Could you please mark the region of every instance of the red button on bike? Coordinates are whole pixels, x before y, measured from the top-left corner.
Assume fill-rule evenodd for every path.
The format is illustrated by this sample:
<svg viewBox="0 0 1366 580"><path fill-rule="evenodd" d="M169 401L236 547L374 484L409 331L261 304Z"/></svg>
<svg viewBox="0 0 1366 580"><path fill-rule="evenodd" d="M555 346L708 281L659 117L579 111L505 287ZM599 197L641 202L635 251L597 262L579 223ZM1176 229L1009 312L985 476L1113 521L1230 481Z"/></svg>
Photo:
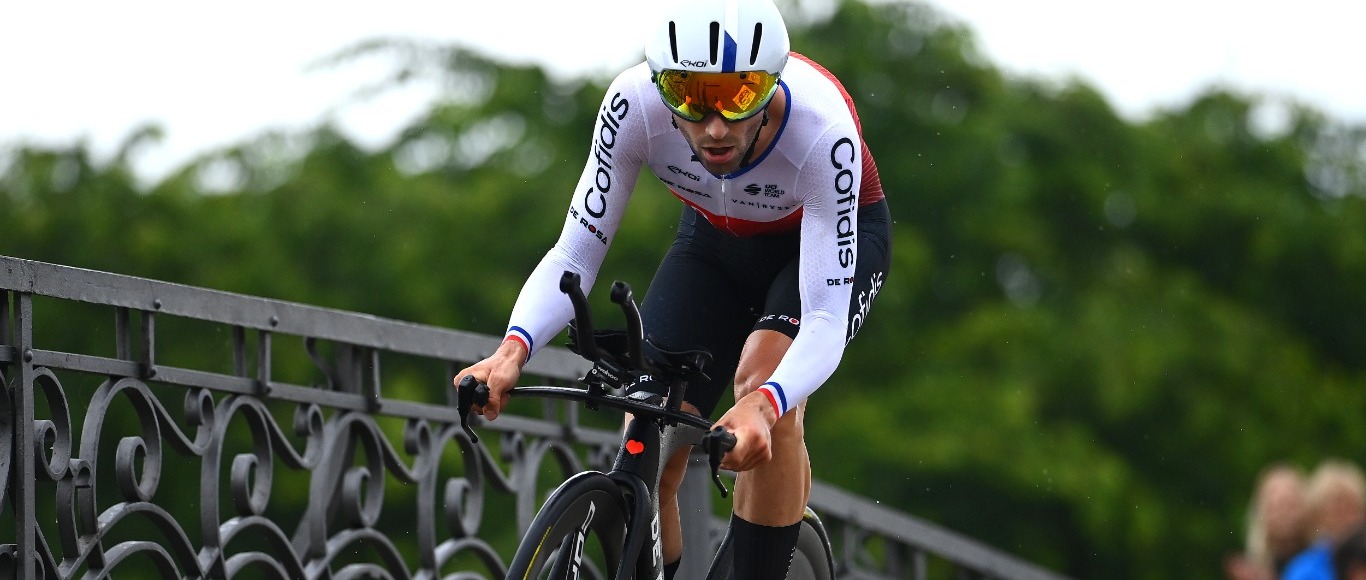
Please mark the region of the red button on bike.
<svg viewBox="0 0 1366 580"><path fill-rule="evenodd" d="M635 440L628 440L625 446L627 451L632 455L637 455L643 452L644 448L644 444L642 442Z"/></svg>

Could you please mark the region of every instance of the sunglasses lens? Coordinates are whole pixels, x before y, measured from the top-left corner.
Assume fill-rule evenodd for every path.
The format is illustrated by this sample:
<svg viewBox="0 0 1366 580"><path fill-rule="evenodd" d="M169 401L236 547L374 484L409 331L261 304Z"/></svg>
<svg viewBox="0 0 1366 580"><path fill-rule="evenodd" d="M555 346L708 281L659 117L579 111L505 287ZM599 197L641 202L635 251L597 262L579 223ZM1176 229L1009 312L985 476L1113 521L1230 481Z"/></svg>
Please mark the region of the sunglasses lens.
<svg viewBox="0 0 1366 580"><path fill-rule="evenodd" d="M695 121L701 120L707 113L716 112L729 121L741 120L752 116L762 110L777 90L778 76L762 71L750 71L730 73L703 73L673 70L666 70L655 75L655 84L665 103L678 115L688 120Z"/></svg>

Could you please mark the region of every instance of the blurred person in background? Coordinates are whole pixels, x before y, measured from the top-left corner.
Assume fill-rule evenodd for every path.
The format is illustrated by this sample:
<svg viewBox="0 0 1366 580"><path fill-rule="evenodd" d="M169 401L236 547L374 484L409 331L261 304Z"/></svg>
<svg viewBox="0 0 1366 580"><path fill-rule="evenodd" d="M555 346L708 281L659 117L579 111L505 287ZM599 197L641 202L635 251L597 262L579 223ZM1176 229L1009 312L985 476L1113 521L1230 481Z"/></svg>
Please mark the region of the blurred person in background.
<svg viewBox="0 0 1366 580"><path fill-rule="evenodd" d="M1289 560L1307 546L1306 518L1307 514L1306 477L1300 469L1285 463L1275 463L1264 468L1258 476L1248 511L1248 520L1244 553L1231 556L1225 562L1226 577L1230 580L1271 580L1279 577Z"/></svg>
<svg viewBox="0 0 1366 580"><path fill-rule="evenodd" d="M1357 465L1342 460L1330 459L1321 463L1310 476L1306 491L1308 511L1307 528L1312 544L1288 563L1282 576L1283 580L1330 580L1336 577L1333 560L1334 552L1366 519L1366 481Z"/></svg>
<svg viewBox="0 0 1366 580"><path fill-rule="evenodd" d="M1337 578L1341 580L1366 580L1366 526L1358 526L1353 533L1348 536L1337 549L1334 554L1334 565Z"/></svg>

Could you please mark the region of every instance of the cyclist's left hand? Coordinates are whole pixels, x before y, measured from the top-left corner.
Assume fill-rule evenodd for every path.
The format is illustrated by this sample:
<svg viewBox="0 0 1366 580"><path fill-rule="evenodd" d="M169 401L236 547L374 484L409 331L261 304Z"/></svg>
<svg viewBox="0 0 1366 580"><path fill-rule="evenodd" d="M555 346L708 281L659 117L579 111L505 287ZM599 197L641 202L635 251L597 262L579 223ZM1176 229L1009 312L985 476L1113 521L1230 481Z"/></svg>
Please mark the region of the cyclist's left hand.
<svg viewBox="0 0 1366 580"><path fill-rule="evenodd" d="M778 418L772 405L762 392L754 391L742 398L715 423L724 426L736 436L736 446L722 458L721 468L737 472L746 471L772 459L772 442L771 431Z"/></svg>

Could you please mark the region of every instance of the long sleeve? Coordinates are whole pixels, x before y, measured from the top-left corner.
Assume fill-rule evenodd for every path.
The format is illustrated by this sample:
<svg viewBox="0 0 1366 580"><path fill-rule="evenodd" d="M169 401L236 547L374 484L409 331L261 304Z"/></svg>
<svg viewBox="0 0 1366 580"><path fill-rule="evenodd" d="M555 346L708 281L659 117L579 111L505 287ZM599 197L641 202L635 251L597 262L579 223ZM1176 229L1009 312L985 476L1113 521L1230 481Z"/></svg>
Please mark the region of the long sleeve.
<svg viewBox="0 0 1366 580"><path fill-rule="evenodd" d="M806 399L830 377L839 365L846 343L851 290L857 257L857 207L862 169L860 141L854 125L838 125L827 134L804 165L799 187L804 191L799 274L799 290L802 307L801 326L792 344L769 379L760 389L767 393L781 415Z"/></svg>
<svg viewBox="0 0 1366 580"><path fill-rule="evenodd" d="M535 268L524 285L512 311L506 337L526 343L530 357L561 331L573 317L572 306L567 297L559 291L559 281L564 271L579 273L584 292L588 294L617 231L648 150L646 123L639 90L640 83L629 75L640 75L638 66L621 74L608 90L598 114L585 167L576 185L559 238Z"/></svg>

